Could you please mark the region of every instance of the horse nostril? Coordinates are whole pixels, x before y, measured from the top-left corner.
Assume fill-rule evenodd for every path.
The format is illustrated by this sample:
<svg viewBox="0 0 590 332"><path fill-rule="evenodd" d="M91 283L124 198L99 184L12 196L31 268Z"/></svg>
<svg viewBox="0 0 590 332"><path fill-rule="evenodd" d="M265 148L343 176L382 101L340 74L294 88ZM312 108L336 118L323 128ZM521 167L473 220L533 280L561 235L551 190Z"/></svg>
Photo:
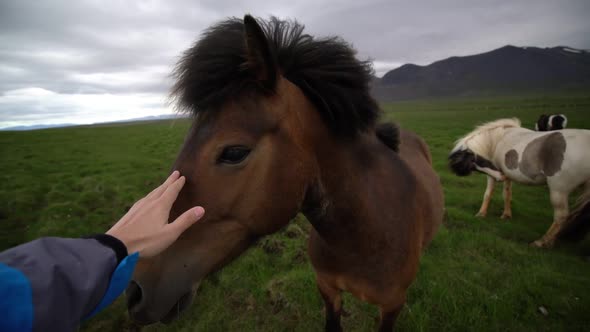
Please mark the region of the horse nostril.
<svg viewBox="0 0 590 332"><path fill-rule="evenodd" d="M142 289L140 285L136 282L132 280L126 290L127 302L127 307L129 311L133 310L136 307L141 303L142 297Z"/></svg>

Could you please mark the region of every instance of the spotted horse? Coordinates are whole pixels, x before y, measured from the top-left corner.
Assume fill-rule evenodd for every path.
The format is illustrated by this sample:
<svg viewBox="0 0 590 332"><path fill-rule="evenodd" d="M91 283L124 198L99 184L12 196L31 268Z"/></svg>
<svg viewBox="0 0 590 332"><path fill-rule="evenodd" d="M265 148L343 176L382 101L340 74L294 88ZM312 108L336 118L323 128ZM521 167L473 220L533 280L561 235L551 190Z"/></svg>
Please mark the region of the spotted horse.
<svg viewBox="0 0 590 332"><path fill-rule="evenodd" d="M537 121L535 125L535 131L548 131L565 129L567 126L567 117L563 114L542 114Z"/></svg>
<svg viewBox="0 0 590 332"><path fill-rule="evenodd" d="M539 132L521 127L520 120L513 118L498 120L483 124L457 141L449 156L449 166L454 173L460 176L465 176L477 171L488 175L488 184L495 179L499 181L507 180L530 185L547 185L550 192L550 200L554 210L553 222L544 236L530 244L537 247L552 247L557 239L581 239L590 228L590 148L590 130L578 129L566 129L557 131ZM571 192L582 185L584 188L577 207L570 213L568 199ZM491 193L488 186L479 215L485 214ZM506 202L503 217L511 217L511 209L506 210ZM511 196L510 187L504 190L504 196Z"/></svg>

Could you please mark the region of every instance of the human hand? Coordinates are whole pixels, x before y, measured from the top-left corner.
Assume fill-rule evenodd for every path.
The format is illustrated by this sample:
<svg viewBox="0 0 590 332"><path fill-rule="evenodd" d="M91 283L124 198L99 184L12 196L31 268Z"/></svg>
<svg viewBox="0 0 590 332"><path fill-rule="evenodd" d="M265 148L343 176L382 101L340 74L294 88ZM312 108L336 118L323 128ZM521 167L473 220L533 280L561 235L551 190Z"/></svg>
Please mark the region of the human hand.
<svg viewBox="0 0 590 332"><path fill-rule="evenodd" d="M187 229L204 215L204 209L199 206L189 209L177 218L174 222L168 223L170 210L185 182L185 177L181 176L178 171L174 171L163 184L135 203L132 207L106 234L113 236L125 244L129 255L138 251L141 257L149 257L157 255L168 247Z"/></svg>

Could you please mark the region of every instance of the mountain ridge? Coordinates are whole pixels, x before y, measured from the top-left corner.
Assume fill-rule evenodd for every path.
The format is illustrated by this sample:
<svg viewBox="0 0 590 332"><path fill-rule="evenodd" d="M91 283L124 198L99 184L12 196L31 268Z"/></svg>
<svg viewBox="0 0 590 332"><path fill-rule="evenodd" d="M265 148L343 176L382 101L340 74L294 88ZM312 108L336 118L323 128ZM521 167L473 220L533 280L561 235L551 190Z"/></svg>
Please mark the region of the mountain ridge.
<svg viewBox="0 0 590 332"><path fill-rule="evenodd" d="M373 95L380 101L389 101L438 97L451 97L477 95L496 93L525 92L535 90L578 89L590 87L590 51L564 46L544 48L507 45L487 52L465 56L453 56L424 66L408 63L386 73L382 78L373 81L372 88Z"/></svg>
<svg viewBox="0 0 590 332"><path fill-rule="evenodd" d="M140 117L118 120L106 121L102 122L84 123L74 123L42 124L12 126L0 128L0 131L26 131L59 128L70 127L89 126L106 125L123 123L134 122L138 122L155 121L171 119L183 118L186 116L179 114L162 114L160 115L156 115Z"/></svg>

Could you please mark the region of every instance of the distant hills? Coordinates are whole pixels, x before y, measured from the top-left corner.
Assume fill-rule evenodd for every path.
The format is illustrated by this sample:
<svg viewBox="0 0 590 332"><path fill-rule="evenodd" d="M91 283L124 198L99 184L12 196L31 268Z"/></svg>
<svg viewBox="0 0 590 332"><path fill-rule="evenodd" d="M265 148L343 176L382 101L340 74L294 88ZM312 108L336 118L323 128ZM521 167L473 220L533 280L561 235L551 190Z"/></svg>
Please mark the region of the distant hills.
<svg viewBox="0 0 590 332"><path fill-rule="evenodd" d="M24 126L14 126L12 127L0 128L0 131L22 131L42 129L56 128L76 126L86 126L99 125L120 123L133 122L152 121L170 119L185 117L183 115L169 114L164 114L162 115L141 117L139 118L126 119L117 121L103 122L99 123L85 124L61 123L62 124L44 124Z"/></svg>
<svg viewBox="0 0 590 332"><path fill-rule="evenodd" d="M79 124L65 123L62 123L58 124L48 124L30 125L16 126L10 127L0 128L0 131L23 131L40 129L57 128L73 126L77 126Z"/></svg>
<svg viewBox="0 0 590 332"><path fill-rule="evenodd" d="M388 101L437 97L448 97L497 94L512 94L525 92L565 90L572 89L580 90L586 88L590 89L590 51L561 46L549 48L527 47L518 47L509 45L489 52L470 56L452 57L424 66L407 64L388 72L381 78L375 78L372 87L373 94L380 101Z"/></svg>

